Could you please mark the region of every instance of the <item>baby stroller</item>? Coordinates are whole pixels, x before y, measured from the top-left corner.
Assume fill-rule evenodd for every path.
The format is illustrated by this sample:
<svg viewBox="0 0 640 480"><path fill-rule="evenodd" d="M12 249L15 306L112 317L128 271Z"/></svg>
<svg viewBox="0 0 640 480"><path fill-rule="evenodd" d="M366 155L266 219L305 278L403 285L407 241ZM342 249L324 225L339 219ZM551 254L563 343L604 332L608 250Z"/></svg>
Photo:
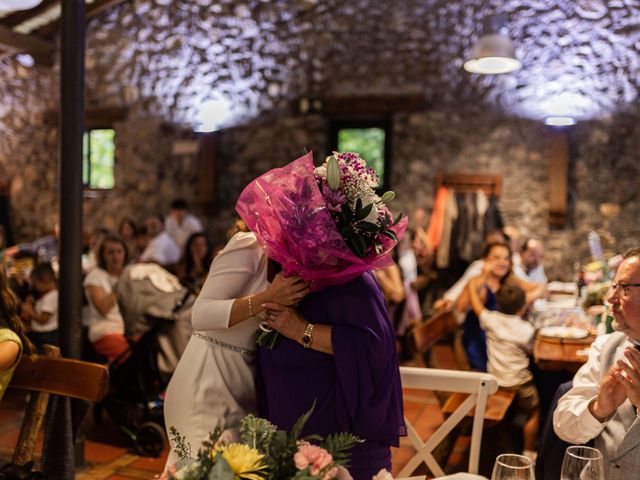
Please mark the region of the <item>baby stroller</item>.
<svg viewBox="0 0 640 480"><path fill-rule="evenodd" d="M131 439L137 451L144 456L158 456L164 448L166 442L163 417L163 403L164 391L191 334L190 315L195 296L180 285L175 277L158 265L152 264L141 264L127 267L116 287L116 292L125 324L127 338L133 339L130 350L110 364L111 387L110 392L101 404L121 430Z"/></svg>

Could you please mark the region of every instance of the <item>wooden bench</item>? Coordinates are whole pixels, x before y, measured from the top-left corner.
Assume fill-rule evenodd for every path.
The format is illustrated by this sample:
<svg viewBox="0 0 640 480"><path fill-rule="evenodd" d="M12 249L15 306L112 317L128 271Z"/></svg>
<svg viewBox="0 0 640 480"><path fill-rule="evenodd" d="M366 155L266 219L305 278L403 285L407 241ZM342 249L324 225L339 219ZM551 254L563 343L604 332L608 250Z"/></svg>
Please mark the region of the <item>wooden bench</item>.
<svg viewBox="0 0 640 480"><path fill-rule="evenodd" d="M37 435L42 425L47 408L50 394L64 396L94 402L102 400L107 393L109 384L109 374L108 369L105 365L60 357L60 350L56 347L45 345L45 355L24 356L16 368L8 388L22 389L33 392L29 401L22 424L18 441L13 457L13 463L17 465L24 465L32 460Z"/></svg>

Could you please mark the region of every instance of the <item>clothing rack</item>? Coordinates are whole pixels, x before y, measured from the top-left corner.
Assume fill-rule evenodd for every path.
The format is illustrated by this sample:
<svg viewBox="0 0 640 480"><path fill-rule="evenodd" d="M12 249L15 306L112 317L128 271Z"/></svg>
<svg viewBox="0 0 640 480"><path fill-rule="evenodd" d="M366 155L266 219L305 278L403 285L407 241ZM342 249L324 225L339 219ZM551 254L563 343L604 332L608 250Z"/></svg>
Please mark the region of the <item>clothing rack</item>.
<svg viewBox="0 0 640 480"><path fill-rule="evenodd" d="M483 190L487 196L493 196L500 197L502 184L502 178L498 175L479 175L457 174L438 174L436 177L436 191L442 186L461 192Z"/></svg>

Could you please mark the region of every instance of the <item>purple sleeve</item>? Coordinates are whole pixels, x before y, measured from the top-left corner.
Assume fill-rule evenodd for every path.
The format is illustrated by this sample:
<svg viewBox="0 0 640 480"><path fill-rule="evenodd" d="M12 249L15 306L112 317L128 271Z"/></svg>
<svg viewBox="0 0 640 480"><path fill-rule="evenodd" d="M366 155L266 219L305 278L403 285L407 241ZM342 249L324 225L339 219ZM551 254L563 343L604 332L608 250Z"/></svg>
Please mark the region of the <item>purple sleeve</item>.
<svg viewBox="0 0 640 480"><path fill-rule="evenodd" d="M340 385L354 428L354 433L370 440L376 440L398 446L398 436L406 435L406 429L403 418L402 394L394 332L381 295L376 285L374 294L363 296L352 305L358 309L345 315L346 322L332 325L332 338L334 357Z"/></svg>

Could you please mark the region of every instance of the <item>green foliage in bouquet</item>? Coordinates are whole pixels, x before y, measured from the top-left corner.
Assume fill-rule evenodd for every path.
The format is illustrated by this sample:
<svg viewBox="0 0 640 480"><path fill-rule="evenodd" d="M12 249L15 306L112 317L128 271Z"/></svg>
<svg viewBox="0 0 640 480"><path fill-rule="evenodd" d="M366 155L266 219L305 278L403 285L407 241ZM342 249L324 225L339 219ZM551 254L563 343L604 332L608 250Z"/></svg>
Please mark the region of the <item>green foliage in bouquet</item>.
<svg viewBox="0 0 640 480"><path fill-rule="evenodd" d="M176 444L175 451L179 458L178 462L164 473L162 478L180 480L318 480L336 471L337 466L347 466L349 457L348 450L362 441L350 433L341 433L329 435L323 442L321 436L313 435L300 439L301 433L315 406L315 402L310 410L301 416L289 432L279 430L267 420L253 415L246 416L242 421L240 427L240 442L225 444L221 437L223 430L220 426L212 432L199 450L196 459L190 457L190 448L185 441L185 437L180 435L174 427L170 429L172 438ZM319 442L319 447L310 447L322 450L328 460L320 466L310 464L302 467L294 462L294 457L310 445L309 441Z"/></svg>
<svg viewBox="0 0 640 480"><path fill-rule="evenodd" d="M390 217L386 212L378 221L380 223L373 223L365 220L370 214L374 206L373 202L365 206L359 197L356 201L355 209L352 209L347 202L342 206L342 210L340 214L335 216L337 226L349 249L356 255L361 258L366 256L372 246L374 248L379 240L379 235L387 236L397 242L398 239L395 233L391 228L397 224L404 216L401 212L393 223ZM385 195L389 194L393 194L393 192L386 192Z"/></svg>

